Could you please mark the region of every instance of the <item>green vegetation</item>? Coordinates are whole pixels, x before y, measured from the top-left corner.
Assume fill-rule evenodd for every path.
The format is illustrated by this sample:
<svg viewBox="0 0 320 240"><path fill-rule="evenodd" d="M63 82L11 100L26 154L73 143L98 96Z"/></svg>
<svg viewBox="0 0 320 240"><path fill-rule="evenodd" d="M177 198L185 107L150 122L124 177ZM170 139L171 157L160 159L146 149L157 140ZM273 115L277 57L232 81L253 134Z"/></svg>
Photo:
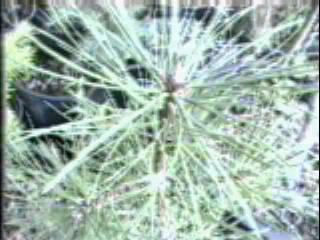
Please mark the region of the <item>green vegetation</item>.
<svg viewBox="0 0 320 240"><path fill-rule="evenodd" d="M222 48L218 47L230 26L249 14L251 10L240 12L222 22L219 16L205 29L190 21L182 23L176 17L164 21L143 36L141 25L125 9L107 4L101 8L106 11L93 15L76 7L70 12L89 33L77 41L69 34L72 44L64 42L51 34L35 28L35 31L59 42L72 57L68 58L52 50L34 37L29 37L32 42L65 66L62 72L56 72L30 64L29 68L38 73L64 80L67 92L78 98L79 106L74 110L80 114L75 121L48 129L26 130L7 139L6 196L11 204L5 209L6 225L18 227L22 234L33 239L46 239L179 240L193 240L226 239L225 230L230 230L230 239L262 239L263 233L258 229L259 221L280 230L291 230L297 239L302 240L301 234L288 223L281 222L276 216L282 208L298 215L316 219L315 206L309 203L309 198L287 188L298 178L292 174L297 172L309 147L299 145L295 139L305 115L296 103L296 96L301 90L288 76L318 76L318 71L312 63L289 61L296 56L290 54L273 59L255 57L257 49L269 44L271 39L294 26L302 26L303 19L294 20L278 26L248 44L239 46L233 41L225 42ZM86 98L84 88L102 88L108 93L119 91L126 95L127 108L120 108L114 100L101 105L93 103ZM127 59L133 59L151 74L147 84L143 85L128 73ZM224 221L227 212L249 224L256 231L246 232ZM65 139L65 146L33 139L49 134ZM70 33L63 22L64 13L53 9L52 20L61 23L61 30ZM110 30L105 21L106 12L110 17L108 23L117 28ZM65 154L65 150L71 151L71 158ZM159 28L164 31L157 35Z"/></svg>
<svg viewBox="0 0 320 240"><path fill-rule="evenodd" d="M31 65L34 60L34 51L31 45L31 41L27 38L31 33L31 27L28 23L24 23L20 25L19 24L19 28L7 34L6 35L4 41L4 47L6 59L5 64L5 78L7 82L9 90L6 92L10 93L12 87L14 82L23 80L30 79L31 75L31 71L29 70L28 65Z"/></svg>

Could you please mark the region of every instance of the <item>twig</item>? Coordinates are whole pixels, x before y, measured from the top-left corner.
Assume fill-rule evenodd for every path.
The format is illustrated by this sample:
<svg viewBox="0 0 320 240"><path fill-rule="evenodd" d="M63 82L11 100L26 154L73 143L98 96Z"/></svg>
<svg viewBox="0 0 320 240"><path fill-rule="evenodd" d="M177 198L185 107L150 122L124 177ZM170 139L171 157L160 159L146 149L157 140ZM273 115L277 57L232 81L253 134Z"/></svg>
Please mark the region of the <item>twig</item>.
<svg viewBox="0 0 320 240"><path fill-rule="evenodd" d="M164 110L159 113L159 130L161 131L159 139L157 139L156 149L154 163L154 173L157 174L161 173L164 174L167 170L167 162L165 154L166 154L165 151L163 143L167 142L166 141L166 133L165 128L166 122L168 115L168 106L169 102L167 99L164 105L163 109ZM164 240L164 234L167 223L167 213L165 199L165 193L159 191L159 215L161 222L161 240Z"/></svg>
<svg viewBox="0 0 320 240"><path fill-rule="evenodd" d="M175 119L174 102L174 94L181 88L180 83L176 81L175 77L167 76L162 78L162 80L166 89L165 90L168 95L166 99L163 107L159 114L159 125L160 135L158 139L157 139L155 156L154 161L154 174L157 175L167 176L168 166L168 155L167 157L165 146L168 141L170 141L170 128L172 124L174 124ZM169 228L168 223L168 214L165 197L165 188L159 188L159 215L161 222L161 240L167 239L168 232Z"/></svg>

